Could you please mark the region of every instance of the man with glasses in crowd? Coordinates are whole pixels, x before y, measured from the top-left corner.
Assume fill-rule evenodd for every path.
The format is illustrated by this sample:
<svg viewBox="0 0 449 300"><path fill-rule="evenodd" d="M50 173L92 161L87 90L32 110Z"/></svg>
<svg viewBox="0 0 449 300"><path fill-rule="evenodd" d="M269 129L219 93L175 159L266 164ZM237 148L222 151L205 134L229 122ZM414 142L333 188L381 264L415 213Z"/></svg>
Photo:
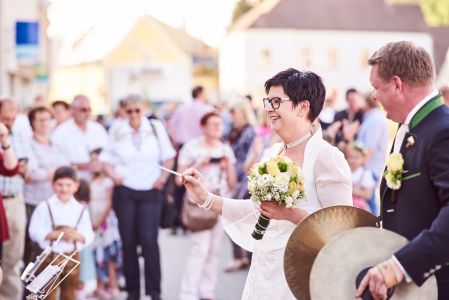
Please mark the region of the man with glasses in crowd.
<svg viewBox="0 0 449 300"><path fill-rule="evenodd" d="M29 178L31 170L36 169L36 162L33 155L27 133L20 127L16 126L18 114L19 110L16 103L13 99L6 98L0 100L0 121L8 128L11 146L19 160L19 174L11 177L0 176L0 191L7 218L9 230L10 239L4 243L3 248L2 266L4 274L4 279L3 283L0 287L0 299L16 300L20 299L21 290L20 273L18 267L18 263L22 258L24 251L26 224L25 204L23 195L25 179ZM7 150L10 147L2 147L2 152Z"/></svg>
<svg viewBox="0 0 449 300"><path fill-rule="evenodd" d="M73 166L77 167L79 177L83 179L91 179L90 168L91 157L90 152L98 148L103 149L107 144L108 139L106 130L98 123L90 120L91 112L90 99L84 95L77 95L73 100L71 106L72 114L72 118L63 123L55 129L51 137L52 142L56 144L62 150L64 155L68 158Z"/></svg>

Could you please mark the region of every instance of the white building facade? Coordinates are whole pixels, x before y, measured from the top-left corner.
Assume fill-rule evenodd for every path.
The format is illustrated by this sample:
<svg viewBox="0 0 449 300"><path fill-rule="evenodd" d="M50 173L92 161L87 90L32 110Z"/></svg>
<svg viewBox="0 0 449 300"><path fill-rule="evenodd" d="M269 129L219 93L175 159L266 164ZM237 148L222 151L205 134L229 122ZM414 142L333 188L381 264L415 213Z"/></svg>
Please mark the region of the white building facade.
<svg viewBox="0 0 449 300"><path fill-rule="evenodd" d="M444 29L431 29L426 25L420 8L417 4L391 5L386 1L378 0L265 0L235 21L220 48L219 58L220 82L220 90L224 95L241 94L250 94L260 99L265 93L263 85L266 80L278 72L291 67L315 72L322 77L328 91L336 91L341 105L347 88L355 88L363 92L370 92L369 69L367 61L373 52L388 43L396 41L410 41L424 48L436 57L437 71L441 66L442 51L446 54L449 42Z"/></svg>
<svg viewBox="0 0 449 300"><path fill-rule="evenodd" d="M295 68L301 70L309 70L315 72L321 76L327 88L336 88L343 92L348 88L354 87L362 91L370 91L368 58L374 51L389 42L405 40L409 40L423 47L432 54L433 48L432 37L428 33L392 32L331 31L315 30L262 29L248 29L250 30L232 32L226 37L220 49L219 61L220 79L220 89L225 94L245 94L249 93L260 98L265 94L263 85L266 80L278 72L288 68Z"/></svg>

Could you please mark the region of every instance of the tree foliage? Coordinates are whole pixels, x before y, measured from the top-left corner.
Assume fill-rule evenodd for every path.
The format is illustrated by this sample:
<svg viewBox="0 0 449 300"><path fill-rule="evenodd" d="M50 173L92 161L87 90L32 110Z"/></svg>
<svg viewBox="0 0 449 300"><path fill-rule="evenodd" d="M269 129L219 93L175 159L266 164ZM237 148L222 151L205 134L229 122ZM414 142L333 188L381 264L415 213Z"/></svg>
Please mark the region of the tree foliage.
<svg viewBox="0 0 449 300"><path fill-rule="evenodd" d="M421 7L427 22L429 26L449 26L449 0L422 0Z"/></svg>
<svg viewBox="0 0 449 300"><path fill-rule="evenodd" d="M233 23L239 18L255 6L258 5L260 1L259 1L239 0L236 4L234 8L233 13L232 21Z"/></svg>

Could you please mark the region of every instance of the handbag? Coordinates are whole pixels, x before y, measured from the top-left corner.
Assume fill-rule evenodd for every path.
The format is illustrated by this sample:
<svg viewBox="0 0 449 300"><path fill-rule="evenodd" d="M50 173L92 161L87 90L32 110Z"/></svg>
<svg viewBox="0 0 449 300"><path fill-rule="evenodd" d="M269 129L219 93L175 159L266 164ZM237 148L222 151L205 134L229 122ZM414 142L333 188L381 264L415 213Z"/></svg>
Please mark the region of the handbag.
<svg viewBox="0 0 449 300"><path fill-rule="evenodd" d="M196 232L206 230L213 228L216 224L218 220L218 216L215 212L201 208L193 201L189 197L188 193L185 193L183 200L183 207L181 216L183 224L187 227L186 228L193 232Z"/></svg>
<svg viewBox="0 0 449 300"><path fill-rule="evenodd" d="M183 198L183 206L181 214L181 219L183 223L187 229L193 232L197 232L205 230L212 229L216 224L218 220L218 214L210 210L206 210L203 208L199 207L195 201L189 197L188 193L186 192ZM220 190L211 190L211 192L216 194L220 194ZM221 182L222 177L222 173L220 172L219 182Z"/></svg>

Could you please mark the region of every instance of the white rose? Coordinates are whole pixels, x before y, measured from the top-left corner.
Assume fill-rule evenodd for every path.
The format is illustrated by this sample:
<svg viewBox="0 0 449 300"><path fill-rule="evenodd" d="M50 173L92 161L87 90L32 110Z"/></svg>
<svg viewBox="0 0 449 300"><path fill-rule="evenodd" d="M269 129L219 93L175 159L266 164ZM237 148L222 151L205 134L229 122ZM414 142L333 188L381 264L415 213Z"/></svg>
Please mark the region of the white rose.
<svg viewBox="0 0 449 300"><path fill-rule="evenodd" d="M299 196L300 192L297 190L296 189L292 196L293 198L297 199Z"/></svg>
<svg viewBox="0 0 449 300"><path fill-rule="evenodd" d="M264 174L261 176L263 185L269 184L273 181L273 177L271 175L267 174Z"/></svg>
<svg viewBox="0 0 449 300"><path fill-rule="evenodd" d="M286 173L279 173L274 179L274 184L281 186L288 186L290 179L289 175Z"/></svg>
<svg viewBox="0 0 449 300"><path fill-rule="evenodd" d="M256 183L252 180L251 179L248 183L248 190L252 192L254 191L256 187Z"/></svg>

